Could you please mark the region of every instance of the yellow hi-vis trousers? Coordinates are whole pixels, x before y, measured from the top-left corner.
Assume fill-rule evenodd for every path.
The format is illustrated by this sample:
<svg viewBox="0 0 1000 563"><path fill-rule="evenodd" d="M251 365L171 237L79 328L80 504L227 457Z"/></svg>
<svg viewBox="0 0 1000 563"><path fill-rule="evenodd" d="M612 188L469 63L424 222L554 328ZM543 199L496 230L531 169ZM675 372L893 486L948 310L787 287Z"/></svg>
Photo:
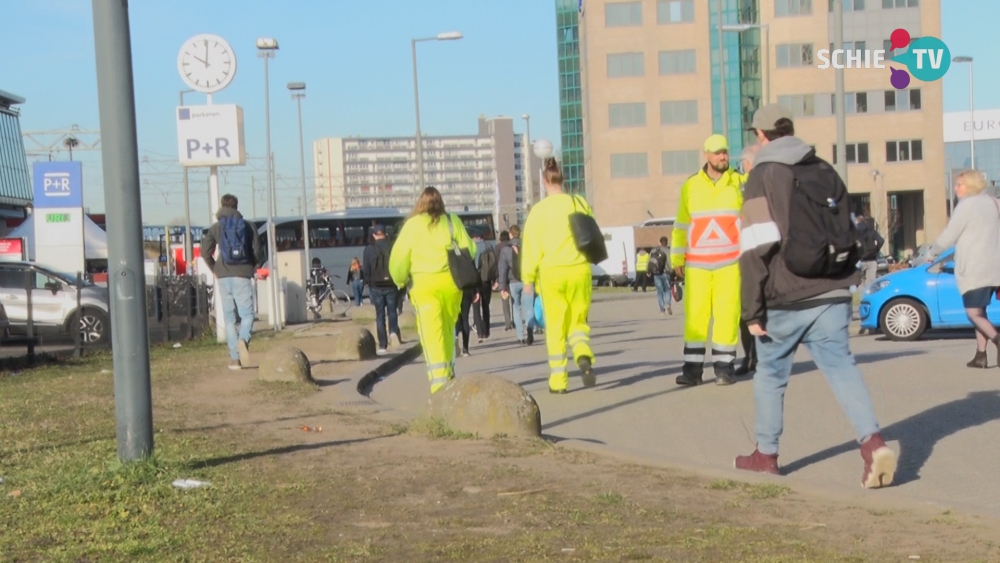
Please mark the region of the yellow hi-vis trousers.
<svg viewBox="0 0 1000 563"><path fill-rule="evenodd" d="M449 272L429 274L414 274L412 288L409 294L416 315L418 333L426 364L431 393L436 392L454 378L455 334L455 323L460 313L462 293L456 286Z"/></svg>
<svg viewBox="0 0 1000 563"><path fill-rule="evenodd" d="M589 264L566 267L554 267L542 270L539 276L541 286L540 291L544 313L546 343L550 373L549 384L550 389L556 391L566 390L568 386L568 371L567 346L572 349L574 361L584 356L594 359L594 355L590 347L590 329L587 323L591 302L592 276Z"/></svg>
<svg viewBox="0 0 1000 563"><path fill-rule="evenodd" d="M713 362L716 366L735 362L739 331L740 309L740 272L738 264L732 264L716 270L711 270L689 267L685 269L685 295L684 302L685 316L684 347L684 363L697 365L696 369L700 370L705 360L709 323L714 319L713 334L711 338Z"/></svg>

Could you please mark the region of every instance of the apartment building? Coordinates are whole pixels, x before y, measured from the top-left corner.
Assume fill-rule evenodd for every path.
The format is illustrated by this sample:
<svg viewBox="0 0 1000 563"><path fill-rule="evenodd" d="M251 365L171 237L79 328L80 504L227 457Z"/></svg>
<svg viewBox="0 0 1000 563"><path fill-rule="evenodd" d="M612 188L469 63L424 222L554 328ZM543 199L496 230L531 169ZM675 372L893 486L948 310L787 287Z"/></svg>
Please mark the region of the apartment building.
<svg viewBox="0 0 1000 563"><path fill-rule="evenodd" d="M754 110L767 100L785 104L795 116L796 134L815 147L820 157L835 162L836 122L834 115L835 70L819 68L818 50L833 48L833 24L830 0L649 0L619 1L585 0L578 13L578 49L581 86L585 188L600 222L606 226L634 224L649 218L674 216L682 183L703 164L702 143L711 133L724 132L729 139L734 163L753 136L746 130ZM905 91L892 89L889 69L853 68L845 70L845 106L847 114L847 181L855 211L874 216L894 253L904 254L935 237L945 226L947 203L942 122L942 83L913 81ZM941 0L844 0L844 48L853 53L890 48L889 37L894 29L907 28L912 38L941 35ZM557 0L557 14L564 9L568 0Z"/></svg>
<svg viewBox="0 0 1000 563"><path fill-rule="evenodd" d="M531 195L525 193L525 157L531 170L537 170L539 165L526 146L524 135L515 133L512 117L485 118L480 116L476 135L423 137L424 184L440 189L448 209L493 212L500 227L523 222L527 203L531 203ZM415 137L332 137L315 140L313 144L316 207L318 212L367 207L387 207L410 211L420 193Z"/></svg>

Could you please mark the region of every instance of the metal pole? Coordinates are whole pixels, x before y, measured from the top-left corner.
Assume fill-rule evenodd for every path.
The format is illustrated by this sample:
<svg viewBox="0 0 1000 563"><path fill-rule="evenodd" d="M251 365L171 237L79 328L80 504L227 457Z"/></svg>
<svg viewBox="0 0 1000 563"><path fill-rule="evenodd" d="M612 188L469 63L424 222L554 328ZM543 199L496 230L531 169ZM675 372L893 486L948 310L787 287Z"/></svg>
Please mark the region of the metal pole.
<svg viewBox="0 0 1000 563"><path fill-rule="evenodd" d="M525 193L528 197L525 202L529 204L533 196L533 175L531 166L533 151L531 144L530 125L530 116L526 115L524 117L526 124L526 140L523 152L525 160L523 164L523 168L525 172L525 178L526 184L525 189Z"/></svg>
<svg viewBox="0 0 1000 563"><path fill-rule="evenodd" d="M267 158L266 169L268 180L268 257L270 265L269 286L271 291L270 310L270 319L272 328L276 331L281 331L280 306L280 278L277 257L274 224L275 201L273 195L275 190L273 175L273 156L271 149L269 100L269 85L268 64L271 53L266 51L262 53L264 61L265 103L265 120L266 152Z"/></svg>
<svg viewBox="0 0 1000 563"><path fill-rule="evenodd" d="M721 121L722 123L721 134L728 138L729 127L728 116L725 59L724 35L723 26L723 0L718 0L717 4L718 14L718 21L717 32L719 44L720 72L720 93Z"/></svg>
<svg viewBox="0 0 1000 563"><path fill-rule="evenodd" d="M419 183L417 190L418 194L424 189L425 184L422 139L420 120L419 91L418 84L416 45L416 40L411 40L412 63L413 69L415 106L416 126L416 153Z"/></svg>
<svg viewBox="0 0 1000 563"><path fill-rule="evenodd" d="M975 135L974 92L973 69L974 61L970 60L969 64L970 98L970 113L971 121L970 154L970 169L976 169L975 152Z"/></svg>
<svg viewBox="0 0 1000 563"><path fill-rule="evenodd" d="M251 176L251 196L252 214L255 220L257 218L256 203L255 177Z"/></svg>
<svg viewBox="0 0 1000 563"><path fill-rule="evenodd" d="M213 293L213 299L215 311L216 331L217 343L226 342L226 335L225 320L220 290ZM218 182L218 166L211 166L209 178L209 198L211 203L210 214L214 217L218 211L220 204L220 197ZM218 290L218 279L216 279L216 287Z"/></svg>
<svg viewBox="0 0 1000 563"><path fill-rule="evenodd" d="M769 25L766 24L762 26L765 36L764 47L764 60L765 70L767 73L767 78L765 82L764 99L764 105L770 104L770 89L771 75L770 62L769 39Z"/></svg>
<svg viewBox="0 0 1000 563"><path fill-rule="evenodd" d="M843 68L836 68L835 73L835 79L836 89L834 107L836 119L837 141L836 148L837 156L835 168L846 185L848 181L846 150L846 132L845 91L844 72ZM843 0L832 0L834 8L834 49L843 49Z"/></svg>
<svg viewBox="0 0 1000 563"><path fill-rule="evenodd" d="M296 94L298 116L300 155L300 163L302 186L303 235L304 241L305 260L304 260L306 274L311 266L310 247L310 238L308 214L308 203L306 185L306 180L302 118L301 101L303 94Z"/></svg>
<svg viewBox="0 0 1000 563"><path fill-rule="evenodd" d="M147 319L145 307L144 261L142 243L142 219L132 63L127 0L92 0L101 133L103 170L107 218L114 382L118 455L124 461L134 461L151 456L154 447Z"/></svg>
<svg viewBox="0 0 1000 563"><path fill-rule="evenodd" d="M184 255L186 267L190 272L192 262L193 252L193 243L191 235L191 225L189 195L189 185L188 170L186 166L183 166L183 189L185 213L185 228ZM184 95L185 91L180 91L180 105L184 107Z"/></svg>

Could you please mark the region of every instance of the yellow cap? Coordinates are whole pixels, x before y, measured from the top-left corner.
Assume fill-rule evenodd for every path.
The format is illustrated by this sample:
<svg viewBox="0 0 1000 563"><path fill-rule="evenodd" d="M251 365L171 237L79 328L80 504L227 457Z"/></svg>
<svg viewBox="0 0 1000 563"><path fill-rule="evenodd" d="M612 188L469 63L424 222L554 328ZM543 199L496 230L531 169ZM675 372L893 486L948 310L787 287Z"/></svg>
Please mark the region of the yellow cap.
<svg viewBox="0 0 1000 563"><path fill-rule="evenodd" d="M716 153L729 150L728 142L725 136L718 134L714 134L705 141L704 148L705 152Z"/></svg>

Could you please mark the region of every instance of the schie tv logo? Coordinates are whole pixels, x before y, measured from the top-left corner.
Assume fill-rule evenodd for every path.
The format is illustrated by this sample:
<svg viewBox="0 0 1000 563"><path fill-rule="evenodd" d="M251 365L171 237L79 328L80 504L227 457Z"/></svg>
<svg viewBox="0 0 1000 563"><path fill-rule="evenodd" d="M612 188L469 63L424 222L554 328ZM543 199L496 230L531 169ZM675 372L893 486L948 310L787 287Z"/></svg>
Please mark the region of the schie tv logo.
<svg viewBox="0 0 1000 563"><path fill-rule="evenodd" d="M890 62L906 66L908 71L888 66L891 72L890 83L895 89L904 89L910 84L911 74L920 81L929 82L941 79L949 70L952 57L949 49L945 43L936 37L922 37L912 41L908 31L902 28L894 30L891 36L891 49L909 48L907 52L891 58ZM885 50L864 51L858 50L851 51L823 49L817 52L817 57L820 61L818 68L822 69L837 68L870 68L885 69Z"/></svg>

